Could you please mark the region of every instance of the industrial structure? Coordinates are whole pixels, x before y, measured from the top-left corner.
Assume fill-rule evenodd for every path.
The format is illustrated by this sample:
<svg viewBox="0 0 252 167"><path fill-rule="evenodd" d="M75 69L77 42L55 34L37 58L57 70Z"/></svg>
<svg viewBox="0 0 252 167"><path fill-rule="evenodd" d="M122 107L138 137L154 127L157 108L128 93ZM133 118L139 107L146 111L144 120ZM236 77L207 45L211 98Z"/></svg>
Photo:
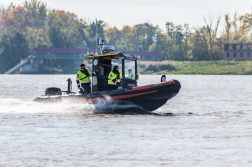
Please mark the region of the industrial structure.
<svg viewBox="0 0 252 167"><path fill-rule="evenodd" d="M101 54L99 49L89 49L69 48L33 48L32 53L29 57L25 59L21 59L21 62L15 66L5 73L6 74L10 74L20 69L20 72L32 72L36 71L40 68L39 67L43 66L43 60L46 59L73 59L75 64L80 64L83 62L85 54L95 54L97 51L97 54ZM156 52L152 52L132 51L120 51L121 52L126 52L133 55L140 56L138 60L153 60L153 56L155 60L160 61L162 60L162 56L160 53ZM115 51L115 52L119 52L119 51Z"/></svg>
<svg viewBox="0 0 252 167"><path fill-rule="evenodd" d="M237 60L242 61L247 60L251 60L252 52L252 43L241 43L239 44L224 44L224 60Z"/></svg>

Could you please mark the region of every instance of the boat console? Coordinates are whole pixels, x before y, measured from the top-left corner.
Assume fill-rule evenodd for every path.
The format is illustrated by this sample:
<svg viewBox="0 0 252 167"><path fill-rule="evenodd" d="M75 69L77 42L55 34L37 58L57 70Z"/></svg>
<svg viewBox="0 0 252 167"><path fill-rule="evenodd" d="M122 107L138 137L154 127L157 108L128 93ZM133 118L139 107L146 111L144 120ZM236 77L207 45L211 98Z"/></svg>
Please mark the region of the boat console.
<svg viewBox="0 0 252 167"><path fill-rule="evenodd" d="M120 60L121 64L122 72L122 76L121 85L119 85L119 89L124 89L122 88L130 89L137 86L137 77L135 77L131 78L127 76L128 69L131 69L133 76L136 76L137 72L137 58L133 55L121 52L113 52L115 51L115 47L114 46L104 45L104 43L103 39L99 39L99 47L101 50L102 55L89 55L85 56L85 59L92 61L92 71L96 71L97 69L99 70L99 74L95 76L92 77L92 83L91 88L92 86L92 92L104 91L107 89L108 77L108 76L112 69L112 59L116 59Z"/></svg>

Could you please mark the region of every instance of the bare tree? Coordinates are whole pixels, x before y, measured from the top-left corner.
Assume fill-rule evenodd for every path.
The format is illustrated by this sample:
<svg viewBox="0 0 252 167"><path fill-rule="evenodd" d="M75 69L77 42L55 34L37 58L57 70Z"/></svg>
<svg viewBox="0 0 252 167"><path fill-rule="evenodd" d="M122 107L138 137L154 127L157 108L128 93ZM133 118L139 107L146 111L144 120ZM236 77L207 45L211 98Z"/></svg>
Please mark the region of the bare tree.
<svg viewBox="0 0 252 167"><path fill-rule="evenodd" d="M227 43L229 43L229 37L230 33L229 35L231 27L231 26L229 14L227 14L223 17L225 17L225 29L227 37Z"/></svg>
<svg viewBox="0 0 252 167"><path fill-rule="evenodd" d="M1 21L1 17L2 13L7 11L7 9L3 6L5 5L0 5L0 19ZM1 22L0 23L0 32L2 28Z"/></svg>
<svg viewBox="0 0 252 167"><path fill-rule="evenodd" d="M203 14L203 18L206 25L208 40L208 45L210 49L210 59L213 60L213 46L216 39L218 28L220 23L221 15L219 14L218 13L217 17L212 13L208 12L207 16L204 16ZM216 23L214 26L214 22L216 21Z"/></svg>
<svg viewBox="0 0 252 167"><path fill-rule="evenodd" d="M186 50L185 48L186 54L186 61L187 59L187 46L188 34L189 28L189 24L184 24L185 32L185 36Z"/></svg>
<svg viewBox="0 0 252 167"><path fill-rule="evenodd" d="M1 21L1 17L2 13L7 11L7 9L3 6L5 5L0 5L0 19Z"/></svg>
<svg viewBox="0 0 252 167"><path fill-rule="evenodd" d="M251 25L247 22L249 19L248 17L247 19L247 14L240 16L235 11L233 21L230 22L232 29L232 39L234 43L240 43L247 42L248 40L248 35L251 29Z"/></svg>

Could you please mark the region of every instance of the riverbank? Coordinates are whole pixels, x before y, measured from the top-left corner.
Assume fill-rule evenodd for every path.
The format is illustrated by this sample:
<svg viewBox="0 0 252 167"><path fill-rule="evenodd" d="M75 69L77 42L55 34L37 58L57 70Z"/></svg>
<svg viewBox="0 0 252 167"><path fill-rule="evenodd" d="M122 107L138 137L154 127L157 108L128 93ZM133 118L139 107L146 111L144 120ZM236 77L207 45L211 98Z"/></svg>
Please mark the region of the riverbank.
<svg viewBox="0 0 252 167"><path fill-rule="evenodd" d="M158 74L158 75L163 74L169 75L173 74L178 75L251 75L252 73L252 61L168 61L156 62L152 62L148 61L150 62L138 62L138 70L140 74L149 74L153 75Z"/></svg>
<svg viewBox="0 0 252 167"><path fill-rule="evenodd" d="M163 61L159 62L149 61L138 61L138 73L144 75L144 74L149 75L159 75L163 74L170 75L252 75L252 61ZM76 74L78 70L78 66L73 66L71 67L66 67L62 69L43 67L42 67L39 71L35 72L29 74ZM91 64L87 64L88 69L91 70ZM22 74L26 74L28 73L24 73Z"/></svg>

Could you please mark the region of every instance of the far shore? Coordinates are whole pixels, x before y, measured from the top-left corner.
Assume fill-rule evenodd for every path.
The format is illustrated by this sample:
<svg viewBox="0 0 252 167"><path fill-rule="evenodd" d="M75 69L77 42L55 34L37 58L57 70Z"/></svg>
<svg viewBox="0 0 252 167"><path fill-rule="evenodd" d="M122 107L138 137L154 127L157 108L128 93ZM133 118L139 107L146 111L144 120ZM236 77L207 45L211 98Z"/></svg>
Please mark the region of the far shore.
<svg viewBox="0 0 252 167"><path fill-rule="evenodd" d="M251 75L252 73L252 61L164 61L160 62L139 62L139 65L138 70L140 74L149 74L156 75L154 74L162 75L160 74L172 75L170 74L177 75Z"/></svg>
<svg viewBox="0 0 252 167"><path fill-rule="evenodd" d="M138 74L143 75L252 75L252 61L222 61L224 60L218 61L169 61L165 60L165 61L158 62L152 61L138 61ZM22 73L16 72L16 74L74 74L78 71L78 67L71 69L55 69L57 68L52 69L47 67L43 67L42 69L36 72L28 73ZM90 71L90 67L88 67L89 69Z"/></svg>

